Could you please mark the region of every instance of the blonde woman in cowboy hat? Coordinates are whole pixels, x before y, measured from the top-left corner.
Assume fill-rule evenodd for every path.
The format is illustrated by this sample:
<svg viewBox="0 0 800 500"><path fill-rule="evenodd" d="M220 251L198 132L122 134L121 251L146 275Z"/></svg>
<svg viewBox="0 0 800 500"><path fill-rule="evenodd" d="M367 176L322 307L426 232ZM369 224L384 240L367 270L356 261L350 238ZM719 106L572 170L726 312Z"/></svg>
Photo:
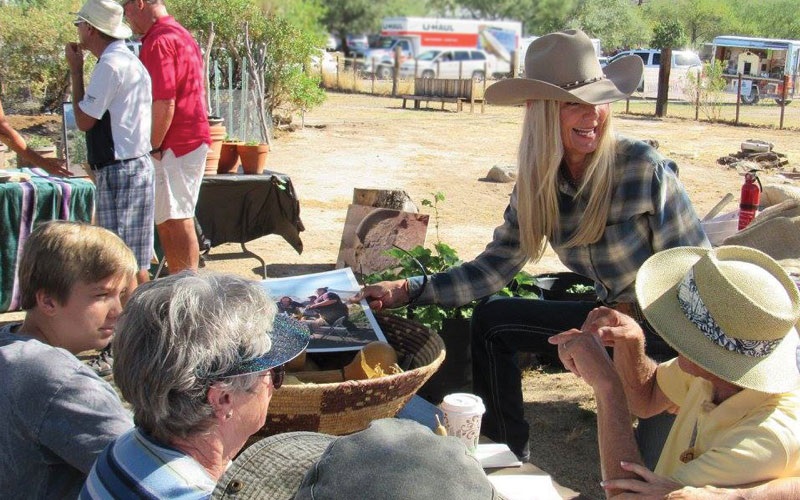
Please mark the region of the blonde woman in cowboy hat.
<svg viewBox="0 0 800 500"><path fill-rule="evenodd" d="M636 297L649 324L679 353L675 359L658 365L644 354L644 335L639 324L628 316L608 308L592 310L581 330L574 329L552 337L563 364L593 387L598 404L598 430L604 485L610 496L624 491L634 498L661 498L685 485L694 487L751 485L778 478L800 477L800 373L796 360L800 340L795 326L800 318L800 290L776 261L758 250L729 245L713 250L695 247L675 248L658 253L646 261L636 276ZM629 408L635 415L648 416L671 408L679 411L654 472L644 467L636 449L629 419ZM604 346L614 346L614 361L608 356Z"/></svg>
<svg viewBox="0 0 800 500"><path fill-rule="evenodd" d="M709 245L687 195L673 171L678 168L645 143L616 136L613 131L610 103L628 97L640 82L644 66L638 57L623 58L601 69L588 35L574 30L543 35L529 46L525 59L526 77L499 81L485 91L489 103L525 106L518 162L518 179L504 216L504 223L495 230L494 239L477 259L445 273L367 286L361 295L370 299L373 307L391 307L410 302L456 306L498 292L528 261L539 261L548 243L570 270L593 279L599 302L628 310L634 309L633 281L638 268L652 254L670 247ZM480 429L493 440L506 443L522 459L527 459L529 427L524 417L519 370L515 362L516 351L553 352L545 339L554 334L580 325L597 303L540 301L516 298L496 298L478 306L472 320L473 391L482 397L487 409Z"/></svg>

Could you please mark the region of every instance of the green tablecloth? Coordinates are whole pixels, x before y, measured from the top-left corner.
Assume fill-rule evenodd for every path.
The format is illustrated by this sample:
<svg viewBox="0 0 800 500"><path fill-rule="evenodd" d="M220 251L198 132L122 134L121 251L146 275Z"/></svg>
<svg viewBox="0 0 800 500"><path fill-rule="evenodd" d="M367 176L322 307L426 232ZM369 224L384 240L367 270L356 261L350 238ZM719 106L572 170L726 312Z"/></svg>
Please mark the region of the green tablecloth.
<svg viewBox="0 0 800 500"><path fill-rule="evenodd" d="M32 177L29 182L9 182L0 184L0 312L19 310L18 295L15 284L20 246L25 242L31 231L39 222L58 219L65 220L90 222L93 214L95 185L87 179L69 179L38 177Z"/></svg>

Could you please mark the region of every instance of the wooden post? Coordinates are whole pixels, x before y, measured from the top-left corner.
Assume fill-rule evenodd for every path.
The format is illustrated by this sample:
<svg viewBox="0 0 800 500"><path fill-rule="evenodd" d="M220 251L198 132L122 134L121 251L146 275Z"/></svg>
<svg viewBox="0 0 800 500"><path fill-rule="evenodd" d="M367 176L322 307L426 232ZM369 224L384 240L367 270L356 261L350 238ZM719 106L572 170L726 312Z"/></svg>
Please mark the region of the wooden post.
<svg viewBox="0 0 800 500"><path fill-rule="evenodd" d="M784 122L784 118L786 102L786 95L788 84L788 80L789 76L784 74L783 79L783 86L781 96L781 101L780 105L781 107L780 116L779 129L783 129Z"/></svg>
<svg viewBox="0 0 800 500"><path fill-rule="evenodd" d="M394 53L394 57L392 85L392 91L391 96L396 97L397 95L398 82L399 74L399 69L401 56L402 52L400 46L395 46Z"/></svg>
<svg viewBox="0 0 800 500"><path fill-rule="evenodd" d="M460 79L463 78L463 61L459 61L459 74L458 78Z"/></svg>
<svg viewBox="0 0 800 500"><path fill-rule="evenodd" d="M340 82L340 76L339 78L340 73L339 69L340 65L339 55L337 52L336 59L336 88L340 90L341 89ZM322 67L322 62L321 65Z"/></svg>
<svg viewBox="0 0 800 500"><path fill-rule="evenodd" d="M359 84L358 87L360 87L360 83L358 76L357 66L358 64L357 56L355 57L354 57L352 61L353 77L353 91L357 91L357 86L356 82L359 80Z"/></svg>
<svg viewBox="0 0 800 500"><path fill-rule="evenodd" d="M735 122L738 126L739 120L740 109L741 99L741 94L742 76L740 72L737 77L737 90L736 103Z"/></svg>
<svg viewBox="0 0 800 500"><path fill-rule="evenodd" d="M701 72L698 72L697 77L696 83L697 83L696 89L695 110L695 121L699 121L699 113L700 99L702 80L702 76Z"/></svg>
<svg viewBox="0 0 800 500"><path fill-rule="evenodd" d="M372 75L371 82L371 94L374 94L375 92L374 90L376 77L375 70L375 60L374 56L371 60L372 65L372 69L371 74Z"/></svg>

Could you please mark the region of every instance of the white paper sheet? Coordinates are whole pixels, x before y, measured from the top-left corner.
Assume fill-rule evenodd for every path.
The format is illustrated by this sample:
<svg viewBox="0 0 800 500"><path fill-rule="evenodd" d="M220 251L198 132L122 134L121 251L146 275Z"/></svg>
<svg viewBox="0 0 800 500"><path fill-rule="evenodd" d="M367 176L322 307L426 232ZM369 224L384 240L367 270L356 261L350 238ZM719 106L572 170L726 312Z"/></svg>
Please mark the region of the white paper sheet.
<svg viewBox="0 0 800 500"><path fill-rule="evenodd" d="M475 455L484 469L508 467L520 467L522 464L506 444L496 443L482 443L477 446Z"/></svg>
<svg viewBox="0 0 800 500"><path fill-rule="evenodd" d="M487 476L489 480L494 486L498 493L508 500L561 500L561 497L555 488L549 475L531 475L522 474L518 475L491 475Z"/></svg>

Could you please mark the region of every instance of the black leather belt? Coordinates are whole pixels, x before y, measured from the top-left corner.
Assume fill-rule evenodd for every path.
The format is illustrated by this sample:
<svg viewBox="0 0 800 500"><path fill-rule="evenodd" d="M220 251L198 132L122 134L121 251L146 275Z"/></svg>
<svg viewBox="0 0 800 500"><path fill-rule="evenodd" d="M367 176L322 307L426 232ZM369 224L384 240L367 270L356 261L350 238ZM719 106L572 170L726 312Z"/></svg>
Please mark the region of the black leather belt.
<svg viewBox="0 0 800 500"><path fill-rule="evenodd" d="M103 169L109 166L120 164L124 165L126 162L130 162L141 158L146 155L140 155L140 156L128 159L118 160L113 160L105 162L95 163L89 165L91 170L95 171Z"/></svg>

